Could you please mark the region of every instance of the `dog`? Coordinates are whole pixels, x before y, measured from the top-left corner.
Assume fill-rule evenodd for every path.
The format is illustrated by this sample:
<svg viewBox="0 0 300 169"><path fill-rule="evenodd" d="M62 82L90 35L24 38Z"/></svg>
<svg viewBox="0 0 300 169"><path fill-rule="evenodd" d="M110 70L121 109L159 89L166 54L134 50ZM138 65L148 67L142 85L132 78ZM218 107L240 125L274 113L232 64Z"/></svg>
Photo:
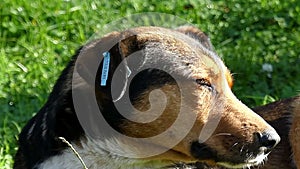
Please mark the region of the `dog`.
<svg viewBox="0 0 300 169"><path fill-rule="evenodd" d="M300 96L294 97L278 101L264 106L259 107L252 109L256 112L261 116L274 127L280 136L281 137L281 141L275 149L271 153L266 164L263 168L268 169L276 169L280 168L291 169L300 168L300 160L299 137L299 130L300 100Z"/></svg>
<svg viewBox="0 0 300 169"><path fill-rule="evenodd" d="M270 124L276 129L281 138L281 142L272 151L268 157L268 161L265 162L264 166L260 166L259 168L264 169L295 169L300 168L300 164L299 153L300 152L299 145L299 128L300 100L300 96L289 98L278 101L262 106L254 108L253 110L266 120ZM203 163L193 164L199 169L221 169L224 167L218 166L214 166Z"/></svg>
<svg viewBox="0 0 300 169"><path fill-rule="evenodd" d="M117 169L184 168L193 168L198 167L189 165L196 162L203 162L210 165L218 165L230 168L242 168L261 165L271 151L280 141L280 137L272 126L235 97L231 90L232 80L230 72L214 51L208 37L200 30L191 26L183 26L173 30L159 27L139 27L120 32L113 32L80 48L66 67L57 81L46 103L34 117L28 122L19 135L19 148L15 157L14 169L62 169L87 168ZM122 115L117 107L118 102L123 106L132 105L132 107L120 109L126 113ZM160 109L163 104L161 114L156 118L152 118ZM99 110L99 114L95 113L94 104ZM105 119L99 123L100 116ZM155 138L162 135L159 140Z"/></svg>

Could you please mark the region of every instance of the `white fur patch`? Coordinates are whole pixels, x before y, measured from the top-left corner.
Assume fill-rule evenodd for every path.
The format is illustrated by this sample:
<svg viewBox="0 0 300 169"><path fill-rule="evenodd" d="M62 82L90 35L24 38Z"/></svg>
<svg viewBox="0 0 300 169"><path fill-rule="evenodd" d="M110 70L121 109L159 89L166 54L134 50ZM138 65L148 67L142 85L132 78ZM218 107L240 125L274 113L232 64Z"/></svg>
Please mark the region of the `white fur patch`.
<svg viewBox="0 0 300 169"><path fill-rule="evenodd" d="M247 163L236 164L232 164L224 162L220 162L217 164L225 167L228 168L249 168L249 169L254 166L258 166L263 164L265 160L266 160L269 153L267 154L262 153L258 155L257 154L256 158L248 160Z"/></svg>
<svg viewBox="0 0 300 169"><path fill-rule="evenodd" d="M81 157L86 165L90 169L150 169L155 169L162 168L166 166L171 165L158 160L152 160L133 159L127 158L113 154L106 150L114 149L114 152L119 151L124 154L127 146L121 143L116 139L108 140L104 142L87 139L83 139L79 142L81 142L81 146L79 146L72 144L75 149ZM35 167L38 169L83 169L83 166L72 150L68 148L69 149L63 150L61 154L51 157Z"/></svg>

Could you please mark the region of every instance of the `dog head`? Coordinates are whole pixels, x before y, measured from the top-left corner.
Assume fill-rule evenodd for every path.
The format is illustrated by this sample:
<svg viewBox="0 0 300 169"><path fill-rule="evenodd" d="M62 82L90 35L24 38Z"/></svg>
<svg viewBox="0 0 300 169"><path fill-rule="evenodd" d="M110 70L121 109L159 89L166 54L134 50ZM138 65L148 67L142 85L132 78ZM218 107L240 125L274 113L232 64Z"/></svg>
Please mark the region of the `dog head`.
<svg viewBox="0 0 300 169"><path fill-rule="evenodd" d="M276 131L259 116L238 100L231 91L232 79L229 71L215 52L207 36L196 28L187 26L173 30L156 27L140 27L121 32L114 32L97 41L92 42L83 48L78 57L79 63L76 67L79 77L85 82L77 84L79 89L83 86L92 86L95 91L98 105L102 115L111 127L120 133L136 140L128 140L106 133L108 138L115 141L112 149L133 154L141 154L162 148L168 148L164 152L151 156L142 158L149 161L163 161L170 164L183 162L187 163L200 161L215 165L222 165L227 167L240 168L247 166L253 166L262 163L273 147L278 143L280 139ZM105 85L101 86L104 63L100 62L99 55L106 51L111 55ZM115 104L127 105L119 110ZM164 136L159 139L154 138L164 132ZM175 123L180 125L172 129ZM124 111L125 115L119 112ZM179 117L181 121L177 123ZM174 142L174 146L169 145Z"/></svg>

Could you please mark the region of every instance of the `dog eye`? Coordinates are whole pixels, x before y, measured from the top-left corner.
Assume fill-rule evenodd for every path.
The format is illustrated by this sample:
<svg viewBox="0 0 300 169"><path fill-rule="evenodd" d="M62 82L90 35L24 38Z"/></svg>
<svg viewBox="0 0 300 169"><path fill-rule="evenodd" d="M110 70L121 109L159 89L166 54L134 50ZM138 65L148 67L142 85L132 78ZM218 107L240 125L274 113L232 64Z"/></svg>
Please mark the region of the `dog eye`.
<svg viewBox="0 0 300 169"><path fill-rule="evenodd" d="M196 79L196 83L202 86L206 87L210 89L214 89L213 88L210 82L206 79Z"/></svg>

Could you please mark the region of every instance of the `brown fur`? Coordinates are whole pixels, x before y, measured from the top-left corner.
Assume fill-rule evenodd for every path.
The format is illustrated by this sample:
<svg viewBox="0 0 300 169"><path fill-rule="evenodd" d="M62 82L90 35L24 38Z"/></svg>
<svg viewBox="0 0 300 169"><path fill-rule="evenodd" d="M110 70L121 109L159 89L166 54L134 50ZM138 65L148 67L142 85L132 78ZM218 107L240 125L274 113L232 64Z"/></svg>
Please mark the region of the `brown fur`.
<svg viewBox="0 0 300 169"><path fill-rule="evenodd" d="M292 105L294 107L293 115L291 128L289 133L290 143L292 148L293 156L294 161L298 169L299 168L300 168L300 132L300 97L296 99Z"/></svg>
<svg viewBox="0 0 300 169"><path fill-rule="evenodd" d="M210 113L221 113L221 117L220 122L212 136L204 143L218 152L218 155L226 160L236 159L240 158L239 150L243 145L239 145L230 152L230 148L237 142L241 142L247 144L251 144L254 139L253 133L258 132L263 132L271 127L265 121L238 100L232 93L230 89L232 85L232 78L228 70L221 62L217 61L212 57L206 57L212 55L211 50L210 43L204 43L205 49L200 48L192 48L191 44L195 42L191 39L184 38L180 39L180 35L173 31L160 28L147 28L143 27L134 29L128 32L135 34L134 42L128 41L121 48L125 56L129 53L128 44L134 44L137 48L140 46L146 46L150 43L156 43L158 44L155 50L169 51L174 54L175 53L179 63L184 63L187 69L191 70L190 75L192 79L203 79L213 86L218 93L214 98L207 88L200 86L198 88L196 83L187 83L182 87L186 89L197 89L189 92L193 93L187 106L193 107L197 118L194 126L187 136L176 146L171 150L164 154L154 157L155 158L177 161L178 157L183 161L188 162L197 161L190 151L190 143L198 139L201 130L207 122ZM156 120L150 123L144 124L125 121L122 125L122 131L128 135L135 137L149 137L157 135L172 125L178 114L180 106L180 91L176 85L170 84L159 88L164 92L168 98L167 107L161 116ZM132 104L141 111L149 109L149 105L148 101L149 93L152 89L149 89ZM196 40L201 40L205 35L194 28L189 27L187 28L180 28L181 32L196 38ZM203 161L213 164L217 162L212 159L204 159ZM176 134L170 132L170 137L166 139L172 139L176 138ZM230 136L226 135L222 135L222 133L230 133ZM156 145L156 142L151 142L150 144ZM133 45L129 45L130 49Z"/></svg>
<svg viewBox="0 0 300 169"><path fill-rule="evenodd" d="M295 152L300 152L296 150L297 144L293 142L293 138L300 140L299 139L299 135L297 136L297 131L293 130L297 124L296 117L300 112L298 108L300 104L298 96L293 98L287 99L279 101L263 106L255 108L254 110L273 126L278 132L281 137L281 141L275 149L271 153L266 164L263 168L270 169L277 169L284 168L286 169L291 168L295 168L293 160L298 164L297 161L299 158ZM294 149L291 152L291 146ZM298 169L300 166L298 165ZM291 153L294 152L294 156L293 153Z"/></svg>
<svg viewBox="0 0 300 169"><path fill-rule="evenodd" d="M300 96L295 97L279 101L263 106L254 108L254 111L264 118L264 119L274 127L279 134L281 138L281 142L277 146L271 153L268 158L268 160L264 166L260 166L259 168L268 169L291 169L300 168L300 121ZM208 37L204 36L205 34L201 33L200 37L200 41L204 43L208 49L213 50L213 47L212 47ZM196 164L197 168L214 169L224 168L215 166L213 163L209 162L210 167L200 163ZM233 85L233 79L228 71L226 74L226 78L230 87L234 86Z"/></svg>
<svg viewBox="0 0 300 169"><path fill-rule="evenodd" d="M300 168L300 157L299 153L300 151L299 147L300 135L299 127L300 103L300 96L282 100L262 106L254 108L254 111L258 113L261 116L275 128L278 132L281 138L281 142L274 149L270 154L267 161L264 166L260 166L259 168L264 169L293 169ZM214 165L207 166L204 164L197 164L199 169L203 168L208 169L220 169L224 167L212 166Z"/></svg>

